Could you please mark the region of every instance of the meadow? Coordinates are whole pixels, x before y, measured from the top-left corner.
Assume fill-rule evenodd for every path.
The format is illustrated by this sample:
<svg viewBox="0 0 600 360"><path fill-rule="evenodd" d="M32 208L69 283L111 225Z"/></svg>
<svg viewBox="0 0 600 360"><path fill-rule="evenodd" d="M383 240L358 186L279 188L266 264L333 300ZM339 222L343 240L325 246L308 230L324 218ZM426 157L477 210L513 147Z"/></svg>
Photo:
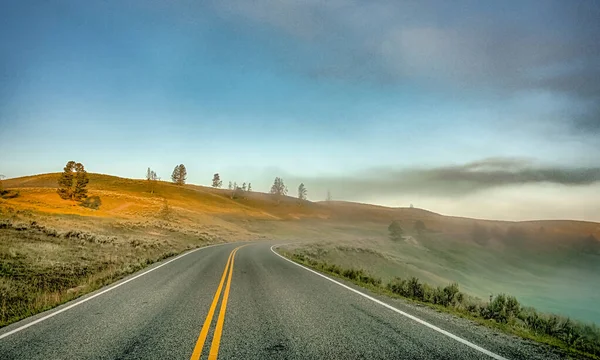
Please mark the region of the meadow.
<svg viewBox="0 0 600 360"><path fill-rule="evenodd" d="M20 195L0 200L0 326L56 305L102 286L160 259L198 246L225 241L266 240L291 243L285 249L344 267L360 267L387 282L397 277L405 278L416 277L433 286L457 282L465 293L485 299L500 293L513 294L524 305L586 321L600 322L600 292L596 284L600 274L600 223L572 221L501 222L451 217L416 208L392 208L344 202L311 202L257 192L233 193L227 190L193 185L178 186L165 182L151 182L90 173L89 196L99 198L99 206L92 208L60 199L56 192L57 173L4 180L4 187ZM397 221L405 232L401 240L390 240L388 226L392 220ZM422 220L426 229L417 231L414 224Z"/></svg>

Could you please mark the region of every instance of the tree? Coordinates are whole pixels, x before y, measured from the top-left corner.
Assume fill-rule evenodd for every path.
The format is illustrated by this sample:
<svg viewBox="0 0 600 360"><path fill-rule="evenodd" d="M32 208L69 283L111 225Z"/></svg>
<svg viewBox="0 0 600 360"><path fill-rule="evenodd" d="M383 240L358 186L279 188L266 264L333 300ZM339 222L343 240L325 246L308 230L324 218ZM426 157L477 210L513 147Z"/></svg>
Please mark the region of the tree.
<svg viewBox="0 0 600 360"><path fill-rule="evenodd" d="M252 190L251 183L248 183L247 190L247 192L251 192Z"/></svg>
<svg viewBox="0 0 600 360"><path fill-rule="evenodd" d="M171 176L172 182L178 185L184 185L187 177L187 172L185 166L181 164L175 167Z"/></svg>
<svg viewBox="0 0 600 360"><path fill-rule="evenodd" d="M403 230L400 225L401 224L397 221L395 220L389 225L388 229L390 237L393 240L402 240Z"/></svg>
<svg viewBox="0 0 600 360"><path fill-rule="evenodd" d="M247 186L245 182L242 184L241 190L245 192L247 191Z"/></svg>
<svg viewBox="0 0 600 360"><path fill-rule="evenodd" d="M414 227L418 234L422 234L426 229L426 227L423 221L421 220L417 220L415 223Z"/></svg>
<svg viewBox="0 0 600 360"><path fill-rule="evenodd" d="M69 161L64 168L62 173L58 181L58 187L57 192L61 198L66 200L81 201L87 197L87 191L86 187L89 181L89 179L83 165L74 161Z"/></svg>
<svg viewBox="0 0 600 360"><path fill-rule="evenodd" d="M212 187L217 188L221 188L222 184L222 180L220 179L220 175L217 173L213 174Z"/></svg>
<svg viewBox="0 0 600 360"><path fill-rule="evenodd" d="M233 186L233 190L237 190L239 188L236 181L235 183L234 181Z"/></svg>
<svg viewBox="0 0 600 360"><path fill-rule="evenodd" d="M332 201L332 197L331 192L329 189L327 190L326 201Z"/></svg>
<svg viewBox="0 0 600 360"><path fill-rule="evenodd" d="M173 183L177 184L179 177L179 169L180 171L178 164L174 169L171 176L171 179Z"/></svg>
<svg viewBox="0 0 600 360"><path fill-rule="evenodd" d="M87 191L86 187L89 182L89 179L83 165L80 162L75 165L76 178L76 182L73 196L75 201L80 201L87 198Z"/></svg>
<svg viewBox="0 0 600 360"><path fill-rule="evenodd" d="M156 172L150 169L152 168L148 167L146 177L146 179L149 183L149 187L150 193L154 193L155 187L155 182L156 182L158 178Z"/></svg>
<svg viewBox="0 0 600 360"><path fill-rule="evenodd" d="M288 190L283 181L280 177L276 177L270 191L271 194L274 194L278 196L286 195L288 191Z"/></svg>
<svg viewBox="0 0 600 360"><path fill-rule="evenodd" d="M229 182L228 186L228 190L233 190L233 184L230 180Z"/></svg>
<svg viewBox="0 0 600 360"><path fill-rule="evenodd" d="M307 198L307 190L304 184L302 183L301 183L298 188L298 198L301 200L306 200Z"/></svg>

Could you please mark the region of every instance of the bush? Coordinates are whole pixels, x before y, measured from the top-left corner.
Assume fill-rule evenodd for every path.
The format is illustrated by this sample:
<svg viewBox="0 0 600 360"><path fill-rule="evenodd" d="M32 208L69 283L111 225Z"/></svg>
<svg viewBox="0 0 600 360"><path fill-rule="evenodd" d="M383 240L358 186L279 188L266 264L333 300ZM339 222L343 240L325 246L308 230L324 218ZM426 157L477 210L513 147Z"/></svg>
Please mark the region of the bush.
<svg viewBox="0 0 600 360"><path fill-rule="evenodd" d="M0 195L3 199L10 199L18 197L20 195L20 191L5 190L1 192Z"/></svg>
<svg viewBox="0 0 600 360"><path fill-rule="evenodd" d="M98 210L102 203L100 197L98 196L91 196L93 197L88 197L80 203L80 206L87 208L93 209L94 210Z"/></svg>
<svg viewBox="0 0 600 360"><path fill-rule="evenodd" d="M457 283L450 284L445 287L431 287L430 285L421 283L419 279L415 277L404 279L397 277L386 284L386 289L394 294L413 299L446 307L455 307L462 313L477 317L481 316L485 319L527 330L535 334L549 336L560 341L568 347L594 355L600 355L600 329L594 324L585 324L555 315L540 314L532 307L522 307L515 297L502 294L491 296L488 302L461 293ZM295 253L290 256L295 261L304 263L320 270L338 275L351 280L375 286L381 286L381 279L371 276L362 269L344 269L334 264L313 260L302 254Z"/></svg>
<svg viewBox="0 0 600 360"><path fill-rule="evenodd" d="M412 298L420 300L423 300L424 296L424 289L422 284L420 283L418 278L414 277L412 277L408 282L408 288Z"/></svg>
<svg viewBox="0 0 600 360"><path fill-rule="evenodd" d="M394 220L388 227L389 235L391 240L398 241L402 240L403 238L403 230L398 221Z"/></svg>
<svg viewBox="0 0 600 360"><path fill-rule="evenodd" d="M457 283L452 283L444 288L443 291L444 296L443 297L443 301L442 305L446 306L455 305L459 296L459 287Z"/></svg>

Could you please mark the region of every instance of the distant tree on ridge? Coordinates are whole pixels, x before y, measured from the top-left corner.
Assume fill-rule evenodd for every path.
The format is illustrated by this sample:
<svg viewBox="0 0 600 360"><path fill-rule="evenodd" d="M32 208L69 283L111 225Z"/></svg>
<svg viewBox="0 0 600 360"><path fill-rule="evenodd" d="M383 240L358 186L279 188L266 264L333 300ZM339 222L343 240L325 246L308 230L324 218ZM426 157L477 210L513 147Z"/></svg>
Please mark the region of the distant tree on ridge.
<svg viewBox="0 0 600 360"><path fill-rule="evenodd" d="M298 198L301 200L306 200L307 198L307 190L304 184L302 183L301 183L298 188Z"/></svg>
<svg viewBox="0 0 600 360"><path fill-rule="evenodd" d="M215 173L213 176L212 185L212 187L216 188L220 188L222 185L222 181L220 178L220 177L219 173Z"/></svg>
<svg viewBox="0 0 600 360"><path fill-rule="evenodd" d="M177 185L184 185L186 181L187 175L187 171L184 165L182 164L175 166L175 167L171 176L172 182Z"/></svg>
<svg viewBox="0 0 600 360"><path fill-rule="evenodd" d="M286 195L288 191L288 190L283 181L280 177L276 177L270 191L271 194L274 194L279 196Z"/></svg>

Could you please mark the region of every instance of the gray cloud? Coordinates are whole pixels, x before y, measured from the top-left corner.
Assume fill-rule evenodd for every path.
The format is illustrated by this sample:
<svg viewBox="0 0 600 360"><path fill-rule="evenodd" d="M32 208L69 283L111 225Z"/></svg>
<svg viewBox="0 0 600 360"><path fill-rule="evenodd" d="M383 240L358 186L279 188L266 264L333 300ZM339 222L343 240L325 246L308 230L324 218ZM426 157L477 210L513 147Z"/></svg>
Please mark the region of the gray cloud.
<svg viewBox="0 0 600 360"><path fill-rule="evenodd" d="M325 1L259 0L250 2L243 0L231 0L214 4L225 17L236 21L241 18L256 24L272 27L295 39L294 45L313 46L319 60L315 62L296 64L299 70L316 77L329 77L391 84L417 80L437 88L440 84L461 89L466 87L498 94L511 94L524 91L548 92L573 99L574 103L589 102L600 102L600 25L600 4L590 1L562 1L498 3L432 1L422 2L339 0ZM597 124L577 119L577 114L582 111L580 106L559 120L574 128ZM592 106L584 105L585 116L593 118L600 114Z"/></svg>
<svg viewBox="0 0 600 360"><path fill-rule="evenodd" d="M325 189L330 188L335 189L335 193L338 198L353 200L382 196L395 196L407 194L414 194L451 197L466 195L489 189L519 185L548 183L570 186L584 186L600 182L600 167L592 168L585 168L541 166L530 160L506 158L492 158L461 165L432 168L419 168L399 169L381 168L372 170L346 177L331 177L296 179L291 180L305 182L309 187L321 192Z"/></svg>

